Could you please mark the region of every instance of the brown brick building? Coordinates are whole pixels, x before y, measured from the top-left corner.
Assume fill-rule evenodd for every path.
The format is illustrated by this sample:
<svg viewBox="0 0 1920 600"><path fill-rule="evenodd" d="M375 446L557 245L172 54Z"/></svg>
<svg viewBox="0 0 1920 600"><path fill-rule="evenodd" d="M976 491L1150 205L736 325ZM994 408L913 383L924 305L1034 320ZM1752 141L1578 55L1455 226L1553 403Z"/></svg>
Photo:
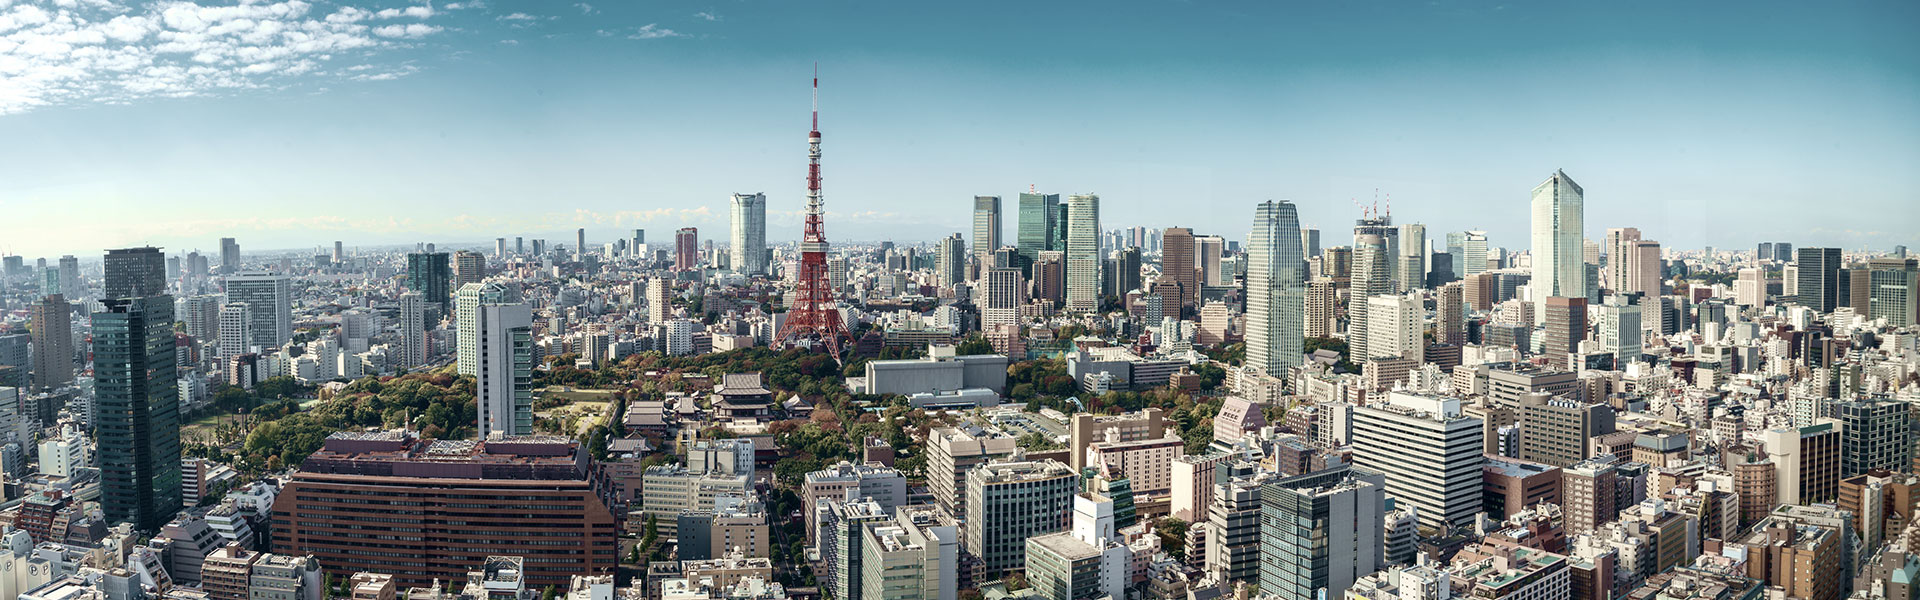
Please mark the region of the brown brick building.
<svg viewBox="0 0 1920 600"><path fill-rule="evenodd" d="M567 586L572 575L612 574L617 564L615 519L594 489L587 455L577 442L561 437L527 436L484 441L419 439L412 431L373 433L338 433L328 437L323 448L306 459L273 504L273 553L315 556L329 576L349 577L358 572L390 573L402 587L425 587L434 582L460 581L491 556L524 556L529 587Z"/></svg>

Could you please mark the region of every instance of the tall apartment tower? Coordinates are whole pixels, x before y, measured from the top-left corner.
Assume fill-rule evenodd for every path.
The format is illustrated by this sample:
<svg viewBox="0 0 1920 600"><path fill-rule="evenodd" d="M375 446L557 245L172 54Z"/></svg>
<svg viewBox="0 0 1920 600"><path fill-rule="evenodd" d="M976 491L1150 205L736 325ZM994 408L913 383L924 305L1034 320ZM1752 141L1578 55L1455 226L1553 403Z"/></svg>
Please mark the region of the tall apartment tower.
<svg viewBox="0 0 1920 600"><path fill-rule="evenodd" d="M1246 309L1247 316L1246 347L1248 364L1270 375L1288 378L1288 369L1302 362L1306 316L1306 263L1299 253L1301 246L1297 210L1291 202L1268 202L1258 204L1248 242L1248 259Z"/></svg>
<svg viewBox="0 0 1920 600"><path fill-rule="evenodd" d="M1422 525L1443 529L1451 525L1469 527L1483 504L1482 491L1483 437L1481 420L1463 415L1459 399L1416 395L1391 391L1386 402L1353 408L1353 465L1359 469L1385 474L1387 493L1417 507Z"/></svg>
<svg viewBox="0 0 1920 600"><path fill-rule="evenodd" d="M1040 252L1063 250L1063 240L1055 237L1056 226L1055 222L1060 204L1058 194L1021 193L1018 200L1016 248L1027 276L1032 277L1031 268L1038 260Z"/></svg>
<svg viewBox="0 0 1920 600"><path fill-rule="evenodd" d="M31 360L31 376L33 389L55 388L72 383L74 372L74 353L72 330L72 307L62 294L48 294L31 307L31 340L33 352Z"/></svg>
<svg viewBox="0 0 1920 600"><path fill-rule="evenodd" d="M1386 567L1384 551L1385 513L1385 476L1343 466L1275 481L1260 488L1260 523L1288 525L1259 527L1259 586L1262 592L1284 600L1316 600L1331 597L1352 586L1357 579Z"/></svg>
<svg viewBox="0 0 1920 600"><path fill-rule="evenodd" d="M345 262L345 256L343 242L337 240L333 242L333 248L331 256L332 262L337 265L341 264Z"/></svg>
<svg viewBox="0 0 1920 600"><path fill-rule="evenodd" d="M1435 341L1443 344L1466 345L1466 304L1464 296L1464 285L1458 280L1441 285L1436 295L1435 318L1436 322Z"/></svg>
<svg viewBox="0 0 1920 600"><path fill-rule="evenodd" d="M766 199L763 193L733 194L730 203L729 253L733 271L745 275L764 275L768 273L768 258L766 239Z"/></svg>
<svg viewBox="0 0 1920 600"><path fill-rule="evenodd" d="M672 290L671 283L664 277L655 277L649 280L646 294L648 307L649 324L654 325L664 324L672 314L671 298Z"/></svg>
<svg viewBox="0 0 1920 600"><path fill-rule="evenodd" d="M1586 297L1555 297L1546 298L1544 304L1545 338L1543 349L1551 364L1567 369L1574 369L1572 353L1578 350L1579 343L1585 339L1588 331Z"/></svg>
<svg viewBox="0 0 1920 600"><path fill-rule="evenodd" d="M1841 262L1841 248L1803 247L1796 249L1796 265L1798 274L1797 289L1797 303L1822 313L1831 312L1836 306L1838 295L1838 273Z"/></svg>
<svg viewBox="0 0 1920 600"><path fill-rule="evenodd" d="M463 373L470 367L476 379L476 402L478 413L478 434L481 439L490 439L495 435L515 436L532 434L532 371L533 367L532 312L528 304L516 301L513 292L499 283L463 285L458 294L460 348L459 363Z"/></svg>
<svg viewBox="0 0 1920 600"><path fill-rule="evenodd" d="M1423 360L1424 348L1422 341L1423 323L1422 318L1424 314L1418 292L1410 294L1386 294L1367 298L1363 310L1367 311L1366 328L1364 333L1366 360L1399 358L1417 361ZM1354 360L1361 363L1359 355L1354 355Z"/></svg>
<svg viewBox="0 0 1920 600"><path fill-rule="evenodd" d="M251 352L255 339L253 335L253 316L248 304L244 302L232 302L221 306L219 313L218 356L228 358Z"/></svg>
<svg viewBox="0 0 1920 600"><path fill-rule="evenodd" d="M1337 283L1330 279L1315 279L1306 283L1306 290L1304 306L1305 320L1303 336L1313 338L1331 338L1337 330Z"/></svg>
<svg viewBox="0 0 1920 600"><path fill-rule="evenodd" d="M112 292L104 311L93 315L93 342L96 406L94 421L102 475L101 502L108 521L130 521L139 530L159 530L181 507L181 464L173 300L164 293L164 257L154 248L108 250L105 287Z"/></svg>
<svg viewBox="0 0 1920 600"><path fill-rule="evenodd" d="M1001 246L1001 199L997 196L977 196L973 198L972 227L972 246L969 254L980 256L990 254Z"/></svg>
<svg viewBox="0 0 1920 600"><path fill-rule="evenodd" d="M577 228L576 232L575 261L584 261L585 257L588 253L585 242L585 228Z"/></svg>
<svg viewBox="0 0 1920 600"><path fill-rule="evenodd" d="M1067 237L1065 259L1065 306L1068 311L1089 312L1099 310L1102 262L1099 197L1093 194L1071 195L1067 203Z"/></svg>
<svg viewBox="0 0 1920 600"><path fill-rule="evenodd" d="M1556 172L1532 190L1531 210L1532 297L1537 300L1554 297L1587 297L1585 275L1583 222L1584 190L1561 170ZM1545 312L1539 312L1535 324L1545 321Z"/></svg>
<svg viewBox="0 0 1920 600"><path fill-rule="evenodd" d="M57 269L58 284L56 288L59 293L70 299L84 299L85 293L79 273L77 257L68 255L62 257L58 260Z"/></svg>
<svg viewBox="0 0 1920 600"><path fill-rule="evenodd" d="M253 320L251 328L252 340L249 344L270 352L292 340L292 301L287 276L262 273L249 273L226 278L227 303L246 303Z"/></svg>
<svg viewBox="0 0 1920 600"><path fill-rule="evenodd" d="M937 248L935 273L938 285L949 287L965 282L967 269L967 255L965 241L958 232L941 240Z"/></svg>
<svg viewBox="0 0 1920 600"><path fill-rule="evenodd" d="M179 317L186 325L185 332L197 341L209 344L217 340L219 311L223 303L221 297L214 295L195 295L184 298L181 303L183 312Z"/></svg>
<svg viewBox="0 0 1920 600"><path fill-rule="evenodd" d="M1353 265L1349 288L1348 308L1349 322L1347 332L1350 360L1356 364L1362 364L1373 356L1369 348L1368 322L1369 316L1368 299L1374 296L1391 293L1391 285L1388 250L1383 236L1369 233L1356 236L1355 240Z"/></svg>
<svg viewBox="0 0 1920 600"><path fill-rule="evenodd" d="M399 308L399 319L398 328L401 341L398 362L401 367L414 367L426 364L428 352L428 342L426 337L427 305L422 294L410 291L400 295L398 300Z"/></svg>
<svg viewBox="0 0 1920 600"><path fill-rule="evenodd" d="M697 227L687 227L676 230L675 243L675 269L682 271L691 271L700 269Z"/></svg>
<svg viewBox="0 0 1920 600"><path fill-rule="evenodd" d="M1182 315L1195 306L1199 297L1199 282L1194 263L1196 248L1195 238L1190 228L1171 227L1163 230L1161 273L1156 287L1164 297L1170 291L1174 292L1174 296L1166 298L1169 308L1178 307L1177 311L1169 310L1169 314Z"/></svg>
<svg viewBox="0 0 1920 600"><path fill-rule="evenodd" d="M1565 530L1568 535L1590 534L1603 525L1614 520L1623 506L1619 505L1620 488L1631 483L1622 481L1613 455L1605 455L1595 459L1583 461L1565 467L1562 471L1562 495Z"/></svg>

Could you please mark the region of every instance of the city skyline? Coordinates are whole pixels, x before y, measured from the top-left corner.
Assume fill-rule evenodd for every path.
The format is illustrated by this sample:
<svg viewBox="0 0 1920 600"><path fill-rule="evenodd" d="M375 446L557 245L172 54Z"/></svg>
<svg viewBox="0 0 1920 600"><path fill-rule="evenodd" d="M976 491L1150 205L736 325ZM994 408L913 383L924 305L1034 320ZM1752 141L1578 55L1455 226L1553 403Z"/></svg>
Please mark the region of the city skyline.
<svg viewBox="0 0 1920 600"><path fill-rule="evenodd" d="M969 198L1025 192L1101 195L1106 225L1179 226L1242 240L1246 208L1265 200L1293 200L1306 227L1337 231L1360 213L1352 203L1397 197L1399 222L1425 222L1433 232L1488 230L1491 246L1525 248L1527 190L1544 173L1563 168L1591 190L1588 239L1611 227L1637 227L1670 248L1738 247L1753 236L1843 247L1888 249L1920 221L1893 191L1917 187L1908 165L1920 158L1915 42L1895 25L1915 7L1891 3L1846 10L1796 10L1794 20L1703 5L1631 12L1475 3L1391 8L1150 7L1101 16L1102 28L1068 27L1084 16L1067 7L1026 7L1013 19L954 10L937 29L895 31L919 20L887 7L659 7L449 3L249 4L242 10L211 3L97 8L20 4L0 9L11 87L0 93L0 135L15 141L0 157L21 174L0 185L0 205L26 221L63 225L13 229L0 252L52 256L143 244L210 251L220 236L282 240L289 246L471 242L588 228L603 237L633 228L725 227L731 194L766 192L769 244L798 239L804 195L797 136L812 61L823 64L822 123L835 171L825 185L834 239L928 241L970 229ZM90 47L158 68L193 60L168 53L193 40L225 79L141 82L83 58ZM331 31L332 57L256 29L249 36L229 17ZM1875 224L1815 210L1790 223L1759 216L1844 197ZM1210 208L1169 219L1159 208L1184 201ZM982 30L991 42L1058 39L1012 48L966 42ZM789 51L803 40L821 40L804 59ZM1261 27L1313 22L1312 32Z"/></svg>

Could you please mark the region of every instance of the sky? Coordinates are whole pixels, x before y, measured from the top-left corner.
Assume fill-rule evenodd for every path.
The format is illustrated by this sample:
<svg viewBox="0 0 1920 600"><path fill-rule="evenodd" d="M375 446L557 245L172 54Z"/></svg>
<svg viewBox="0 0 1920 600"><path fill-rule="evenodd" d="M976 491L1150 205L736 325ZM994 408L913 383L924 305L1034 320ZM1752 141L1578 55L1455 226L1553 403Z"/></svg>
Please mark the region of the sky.
<svg viewBox="0 0 1920 600"><path fill-rule="evenodd" d="M217 252L219 237L234 236L245 250L489 241L517 236L570 242L575 227L604 242L641 227L658 243L683 226L724 238L730 193L766 192L772 241L799 237L811 79L818 64L830 241L929 240L969 229L973 195L1001 195L1008 206L1003 239L1013 238L1013 200L1020 191L1099 194L1104 228L1190 226L1198 232L1243 240L1257 202L1291 199L1327 246L1339 244L1360 203L1390 205L1396 222L1425 222L1434 239L1454 230L1487 229L1493 246L1526 247L1529 190L1559 168L1586 188L1586 235L1597 240L1608 227L1634 227L1670 248L1750 248L1759 240L1878 249L1920 244L1920 3L1906 2L743 2L739 1L507 2L0 0L0 254L97 257L104 248L137 245Z"/></svg>

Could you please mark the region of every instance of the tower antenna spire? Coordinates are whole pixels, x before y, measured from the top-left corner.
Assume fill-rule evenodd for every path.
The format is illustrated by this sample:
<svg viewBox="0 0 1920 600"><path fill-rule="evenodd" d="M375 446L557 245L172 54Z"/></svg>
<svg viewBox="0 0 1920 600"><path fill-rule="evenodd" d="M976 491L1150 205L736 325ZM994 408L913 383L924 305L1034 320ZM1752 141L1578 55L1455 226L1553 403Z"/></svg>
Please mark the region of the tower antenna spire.
<svg viewBox="0 0 1920 600"><path fill-rule="evenodd" d="M812 82L812 131L818 131L818 62L814 66L814 76Z"/></svg>

